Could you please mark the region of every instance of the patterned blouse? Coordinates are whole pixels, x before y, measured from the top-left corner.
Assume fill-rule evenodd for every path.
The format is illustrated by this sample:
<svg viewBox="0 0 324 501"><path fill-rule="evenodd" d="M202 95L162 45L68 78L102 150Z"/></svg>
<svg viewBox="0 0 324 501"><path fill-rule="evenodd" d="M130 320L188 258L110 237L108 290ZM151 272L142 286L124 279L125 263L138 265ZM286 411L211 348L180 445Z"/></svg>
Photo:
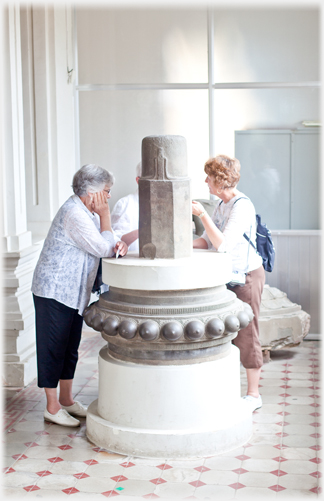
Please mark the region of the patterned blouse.
<svg viewBox="0 0 324 501"><path fill-rule="evenodd" d="M72 195L60 208L53 221L46 239L34 272L31 290L37 296L54 299L67 306L78 310L80 316L89 303L91 292L101 257L113 257L115 245L119 239L109 231L100 232L99 216L90 212L77 195Z"/></svg>

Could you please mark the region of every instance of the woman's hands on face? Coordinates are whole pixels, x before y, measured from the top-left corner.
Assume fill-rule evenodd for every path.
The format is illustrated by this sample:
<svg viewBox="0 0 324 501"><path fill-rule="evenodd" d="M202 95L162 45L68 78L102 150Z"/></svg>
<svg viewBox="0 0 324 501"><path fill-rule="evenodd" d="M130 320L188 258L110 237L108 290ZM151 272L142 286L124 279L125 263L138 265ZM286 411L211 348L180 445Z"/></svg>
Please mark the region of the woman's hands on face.
<svg viewBox="0 0 324 501"><path fill-rule="evenodd" d="M100 216L106 216L110 214L110 211L108 202L107 197L107 193L104 191L99 191L101 192L94 193L92 203L93 211L99 215Z"/></svg>
<svg viewBox="0 0 324 501"><path fill-rule="evenodd" d="M205 211L205 210L201 203L196 201L192 201L192 214L198 216L203 212Z"/></svg>
<svg viewBox="0 0 324 501"><path fill-rule="evenodd" d="M114 249L115 255L119 249L119 255L123 256L126 255L127 251L128 251L128 247L126 243L125 242L121 240L122 241L118 241Z"/></svg>

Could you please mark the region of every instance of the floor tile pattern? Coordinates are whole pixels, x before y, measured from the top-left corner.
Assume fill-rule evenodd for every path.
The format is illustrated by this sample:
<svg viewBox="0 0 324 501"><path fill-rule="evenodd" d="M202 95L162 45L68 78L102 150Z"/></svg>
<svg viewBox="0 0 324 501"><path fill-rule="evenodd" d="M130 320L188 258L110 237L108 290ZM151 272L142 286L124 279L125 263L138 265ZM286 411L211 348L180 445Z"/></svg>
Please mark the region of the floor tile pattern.
<svg viewBox="0 0 324 501"><path fill-rule="evenodd" d="M184 460L175 460L171 458L151 459L128 457L111 452L91 444L86 437L85 418L78 429L67 428L44 422L43 415L45 400L42 390L38 388L35 381L22 390L8 389L4 391L3 479L2 484L4 497L63 498L71 495L75 499L91 495L91 499L101 499L119 496L123 499L176 499L228 500L235 499L298 499L322 497L321 484L322 470L321 423L320 348L319 341L304 341L300 346L272 352L271 361L263 366L259 388L263 399L263 407L253 414L253 435L250 441L242 447L218 456ZM98 352L105 343L99 334L85 329L79 353L79 360L74 385L75 398L85 404L89 404L97 398L98 382ZM245 374L242 368L241 373L242 395L246 389Z"/></svg>

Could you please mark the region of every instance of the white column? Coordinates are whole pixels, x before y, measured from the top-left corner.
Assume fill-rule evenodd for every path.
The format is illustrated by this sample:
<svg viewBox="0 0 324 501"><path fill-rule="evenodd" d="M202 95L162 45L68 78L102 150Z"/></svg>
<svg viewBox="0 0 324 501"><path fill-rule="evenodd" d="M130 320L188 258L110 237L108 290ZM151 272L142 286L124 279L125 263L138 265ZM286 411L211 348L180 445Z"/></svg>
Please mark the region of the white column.
<svg viewBox="0 0 324 501"><path fill-rule="evenodd" d="M3 188L4 271L3 283L4 287L4 320L3 324L4 334L4 355L3 374L4 384L8 386L21 387L31 381L36 375L36 362L34 324L34 311L30 289L32 275L39 250L39 246L32 246L32 234L27 229L26 191L23 108L21 53L20 24L20 12L17 6L12 5L5 9L3 15L4 41L5 46L4 50L3 71L4 85L2 98L3 102L3 122L2 126L3 150Z"/></svg>
<svg viewBox="0 0 324 501"><path fill-rule="evenodd" d="M31 245L31 232L27 231L26 195L25 188L25 169L23 115L22 80L20 29L20 15L18 7L11 5L4 11L4 67L3 71L4 85L4 121L3 130L4 138L3 151L4 161L3 184L3 225L5 242L4 247L6 251L17 251Z"/></svg>
<svg viewBox="0 0 324 501"><path fill-rule="evenodd" d="M44 238L57 209L71 193L72 176L75 171L74 152L73 87L67 73L67 38L72 35L71 16L67 15L67 9L58 7L38 6L34 9L12 5L5 10L3 16L3 33L5 45L3 52L3 120L2 124L3 152L3 180L4 288L4 351L3 377L5 386L24 387L36 377L36 356L34 308L30 289L33 273Z"/></svg>

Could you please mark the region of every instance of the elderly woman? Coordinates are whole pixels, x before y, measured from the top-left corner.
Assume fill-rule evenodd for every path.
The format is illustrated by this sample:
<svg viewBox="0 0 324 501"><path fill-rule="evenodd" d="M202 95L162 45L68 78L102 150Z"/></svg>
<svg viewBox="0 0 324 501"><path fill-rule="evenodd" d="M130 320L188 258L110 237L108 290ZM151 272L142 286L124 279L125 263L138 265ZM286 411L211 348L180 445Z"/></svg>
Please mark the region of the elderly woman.
<svg viewBox="0 0 324 501"><path fill-rule="evenodd" d="M32 286L36 315L36 336L38 379L38 387L44 388L47 401L44 417L47 421L66 426L78 426L81 422L72 416L85 417L87 410L81 403L74 401L72 394L72 386L78 355L83 319L82 314L88 304L101 257L112 257L118 250L122 257L127 251L127 245L116 237L112 231L108 201L114 178L108 171L94 164L83 165L75 174L73 180L73 195L63 204L54 218L35 269ZM60 388L59 399L57 393L58 382Z"/></svg>
<svg viewBox="0 0 324 501"><path fill-rule="evenodd" d="M254 206L248 197L247 197L236 188L240 178L240 162L236 159L224 155L220 155L207 161L204 169L207 175L205 182L209 185L210 193L217 196L219 200L211 218L199 202L193 201L192 206L193 214L200 217L205 230L201 237L195 240L193 244L194 248L207 249L213 249L219 252L228 252L232 258L232 265L234 274L244 277L245 285L227 286L236 293L237 297L251 306L254 314L254 319L247 327L239 331L233 342L240 350L240 356L242 364L246 369L248 386L247 395L243 397L249 405L252 412L262 406L262 401L259 391L259 382L263 358L259 339L258 318L263 288L265 281L265 275L261 257L244 237L244 232L256 246L256 218Z"/></svg>

